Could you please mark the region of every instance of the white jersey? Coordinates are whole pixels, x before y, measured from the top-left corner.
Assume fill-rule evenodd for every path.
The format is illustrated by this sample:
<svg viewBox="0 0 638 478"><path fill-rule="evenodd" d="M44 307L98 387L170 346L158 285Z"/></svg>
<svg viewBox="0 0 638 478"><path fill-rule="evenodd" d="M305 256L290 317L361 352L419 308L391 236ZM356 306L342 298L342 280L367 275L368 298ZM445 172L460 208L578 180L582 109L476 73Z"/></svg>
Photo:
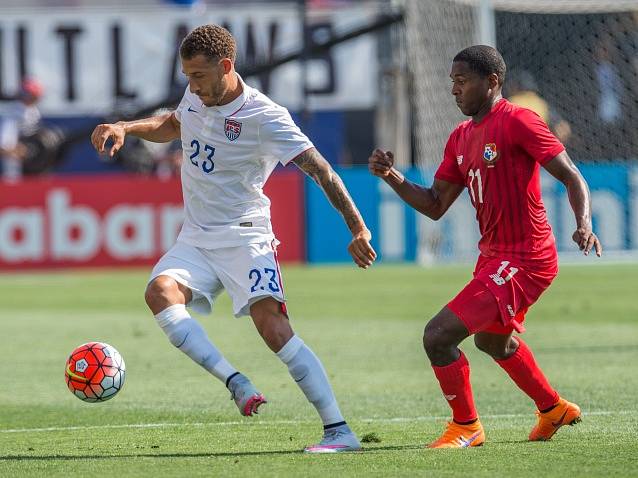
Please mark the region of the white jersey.
<svg viewBox="0 0 638 478"><path fill-rule="evenodd" d="M183 161L181 172L185 218L178 240L197 247L213 249L274 240L270 219L270 201L263 192L263 186L279 161L284 165L314 145L294 123L287 109L275 103L259 91L248 86L239 78L243 86L243 93L229 104L211 107L204 106L199 98L187 89L174 115L181 124L181 138L183 150Z"/></svg>

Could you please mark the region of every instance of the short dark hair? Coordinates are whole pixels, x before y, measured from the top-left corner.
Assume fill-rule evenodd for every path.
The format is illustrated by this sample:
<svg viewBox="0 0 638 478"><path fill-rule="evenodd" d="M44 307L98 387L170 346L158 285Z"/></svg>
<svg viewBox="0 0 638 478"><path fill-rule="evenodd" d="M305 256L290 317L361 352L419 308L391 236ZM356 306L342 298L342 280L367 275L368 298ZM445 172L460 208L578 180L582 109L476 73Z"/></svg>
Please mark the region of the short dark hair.
<svg viewBox="0 0 638 478"><path fill-rule="evenodd" d="M198 55L201 54L212 60L217 60L223 58L230 58L234 63L236 56L236 46L235 39L229 31L221 26L211 24L201 26L196 28L187 35L182 42L180 48L180 54L182 58L189 60Z"/></svg>
<svg viewBox="0 0 638 478"><path fill-rule="evenodd" d="M452 61L457 62L466 62L471 70L483 77L486 77L494 72L498 77L499 85L502 85L505 79L506 69L506 64L501 54L493 47L485 45L475 45L464 49L457 54Z"/></svg>

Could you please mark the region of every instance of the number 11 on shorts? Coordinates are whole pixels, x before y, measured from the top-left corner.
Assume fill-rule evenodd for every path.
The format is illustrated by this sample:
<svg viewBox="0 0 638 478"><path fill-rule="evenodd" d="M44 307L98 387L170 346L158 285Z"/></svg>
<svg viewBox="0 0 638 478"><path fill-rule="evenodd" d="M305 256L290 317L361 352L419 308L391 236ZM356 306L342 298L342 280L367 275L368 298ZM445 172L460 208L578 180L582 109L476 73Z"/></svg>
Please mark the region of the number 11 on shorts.
<svg viewBox="0 0 638 478"><path fill-rule="evenodd" d="M502 274L510 263L509 261L502 261L500 266L496 273L489 276L497 285L503 285L508 281L517 273L519 269L515 267L510 267L509 272L504 278L501 274Z"/></svg>

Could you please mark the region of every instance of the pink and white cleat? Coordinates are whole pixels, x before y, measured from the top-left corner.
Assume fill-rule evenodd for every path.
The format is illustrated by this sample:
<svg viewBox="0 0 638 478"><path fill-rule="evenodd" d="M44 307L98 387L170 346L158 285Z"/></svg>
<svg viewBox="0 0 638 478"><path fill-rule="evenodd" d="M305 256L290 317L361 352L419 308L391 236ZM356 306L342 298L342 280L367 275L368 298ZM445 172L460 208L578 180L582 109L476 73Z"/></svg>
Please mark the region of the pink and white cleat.
<svg viewBox="0 0 638 478"><path fill-rule="evenodd" d="M235 402L242 416L253 416L253 414L258 414L258 408L263 404L268 403L262 394L258 392L248 378L238 372L227 379L227 387L231 393L231 397Z"/></svg>
<svg viewBox="0 0 638 478"><path fill-rule="evenodd" d="M306 447L304 450L305 453L335 453L355 451L361 450L361 445L355 434L350 429L346 423L337 427L324 430L324 436L320 443Z"/></svg>

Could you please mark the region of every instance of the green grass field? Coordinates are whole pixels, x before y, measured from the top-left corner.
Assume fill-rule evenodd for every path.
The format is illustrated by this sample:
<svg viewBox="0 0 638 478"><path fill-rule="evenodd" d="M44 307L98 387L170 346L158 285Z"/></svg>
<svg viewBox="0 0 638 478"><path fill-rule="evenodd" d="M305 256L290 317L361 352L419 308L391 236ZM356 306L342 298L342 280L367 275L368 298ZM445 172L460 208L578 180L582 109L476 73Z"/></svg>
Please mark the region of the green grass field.
<svg viewBox="0 0 638 478"><path fill-rule="evenodd" d="M427 450L422 447L441 432L449 412L420 345L424 323L468 280L469 267L427 269L405 266L376 266L367 272L350 267L284 268L284 275L294 329L323 360L346 418L360 437L370 433L379 440L365 443L365 452L330 456L306 456L299 450L321 437L319 418L288 375L286 368L264 345L248 319L232 319L228 297L222 296L212 316L200 318L210 335L232 363L251 378L270 401L255 419L241 418L224 387L171 346L146 309L142 296L148 271L73 272L0 275L0 476L260 476L422 476L525 477L638 476L638 371L638 266L607 265L587 267L564 266L556 282L528 314L526 339L554 386L567 398L580 404L584 412L582 424L562 429L550 443L527 443L526 437L535 420L533 404L488 357L476 351L471 340L462 345L471 363L474 392L488 440L483 448L464 450ZM101 404L84 404L69 393L62 378L66 357L74 347L89 340L107 341L121 352L127 363L126 386L115 399Z"/></svg>

